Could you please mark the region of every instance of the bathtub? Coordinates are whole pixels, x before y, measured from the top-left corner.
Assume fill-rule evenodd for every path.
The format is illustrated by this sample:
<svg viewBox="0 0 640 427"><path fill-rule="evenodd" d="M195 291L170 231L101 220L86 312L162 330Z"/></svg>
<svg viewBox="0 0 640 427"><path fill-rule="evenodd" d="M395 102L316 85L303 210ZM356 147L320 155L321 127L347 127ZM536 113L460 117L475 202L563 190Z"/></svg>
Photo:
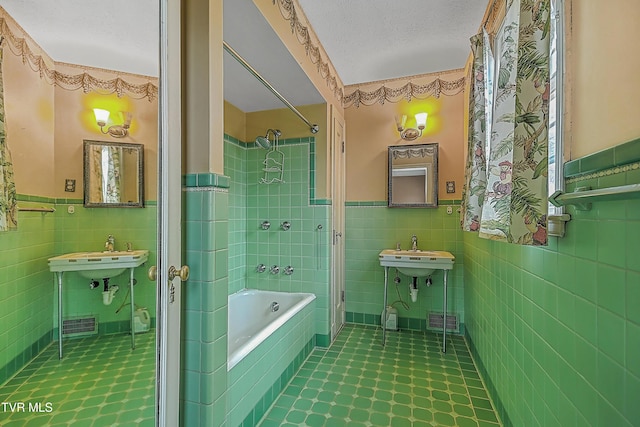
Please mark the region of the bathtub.
<svg viewBox="0 0 640 427"><path fill-rule="evenodd" d="M228 347L227 370L229 371L241 361L264 341L316 298L315 294L307 293L291 293L245 289L229 296L228 301Z"/></svg>

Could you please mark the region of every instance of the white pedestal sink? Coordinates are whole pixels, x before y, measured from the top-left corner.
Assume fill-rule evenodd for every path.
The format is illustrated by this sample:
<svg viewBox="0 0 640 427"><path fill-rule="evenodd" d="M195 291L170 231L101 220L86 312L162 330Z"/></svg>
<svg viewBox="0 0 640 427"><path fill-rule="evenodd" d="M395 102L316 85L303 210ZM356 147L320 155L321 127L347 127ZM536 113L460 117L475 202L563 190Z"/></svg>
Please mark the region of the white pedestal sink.
<svg viewBox="0 0 640 427"><path fill-rule="evenodd" d="M148 260L149 250L136 250L134 251L80 252L66 254L49 258L49 269L56 274L58 285L58 317L59 359L63 357L62 339L63 313L62 295L63 291L63 283L62 279L65 272L75 272L90 280L110 278L121 274L128 269L130 273L129 282L131 305L131 331L132 349L135 349L134 318L134 269Z"/></svg>
<svg viewBox="0 0 640 427"><path fill-rule="evenodd" d="M443 270L444 276L443 323L443 336L442 351L446 353L446 331L447 299L447 281L448 271L452 269L455 258L451 253L444 251L399 250L391 249L386 249L379 253L379 262L385 269L384 302L383 314L386 314L388 281L388 272L389 268L395 268L402 273L411 277L425 277L430 275L436 270ZM381 319L383 327L383 346L385 345L386 337L386 319Z"/></svg>

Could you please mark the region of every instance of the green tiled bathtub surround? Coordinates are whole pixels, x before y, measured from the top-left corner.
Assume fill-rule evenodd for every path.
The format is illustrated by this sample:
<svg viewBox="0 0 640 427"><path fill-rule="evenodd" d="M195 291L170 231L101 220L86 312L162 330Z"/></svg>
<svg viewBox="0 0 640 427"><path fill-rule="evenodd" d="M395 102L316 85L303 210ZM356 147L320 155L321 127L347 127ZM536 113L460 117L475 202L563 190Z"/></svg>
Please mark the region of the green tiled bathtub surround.
<svg viewBox="0 0 640 427"><path fill-rule="evenodd" d="M572 217L564 238L551 238L547 248L522 247L483 240L471 233L464 233L465 297L466 329L480 360L490 379L489 389L497 398L506 425L557 426L636 426L640 417L640 319L638 304L640 297L640 266L637 243L640 239L640 200L594 202L591 211L568 210ZM624 184L640 182L638 171L620 169L620 173L574 181L571 186L591 185L595 188L609 186L611 181Z"/></svg>
<svg viewBox="0 0 640 427"><path fill-rule="evenodd" d="M0 401L15 404L22 401L25 405L25 411L11 411L0 406L0 423L3 427L42 426L54 427L81 426L146 426L151 427L155 425L155 331L137 335L135 351L130 349L130 336L125 334L69 340L65 344L65 358L58 360L57 346L53 343L0 388ZM33 405L30 412L28 404Z"/></svg>
<svg viewBox="0 0 640 427"><path fill-rule="evenodd" d="M244 419L242 423L242 427L251 427L256 426L280 394L286 387L310 354L315 347L313 338L307 344L299 353L275 381Z"/></svg>
<svg viewBox="0 0 640 427"><path fill-rule="evenodd" d="M453 270L448 273L448 315L455 314L459 316L459 322L464 324L463 266L464 262L462 254L463 242L456 205L448 205L453 207L453 214L447 214L447 206L441 206L435 209L404 209L348 203L346 210L345 254L346 312L358 313L378 320L383 310L384 268L379 265L378 254L384 249L395 248L398 241L405 250L411 246L411 237L414 233L418 239L418 247L423 250L442 250L451 252L456 258ZM409 298L409 284L412 279L400 274L401 283L396 287L394 283L395 269L390 269L388 301L391 304L401 299L409 305L409 311L400 303L393 304L400 318L426 319L428 312L443 312L443 271L436 271L432 276L433 286L427 287L423 278L419 280L418 302L414 303Z"/></svg>
<svg viewBox="0 0 640 427"><path fill-rule="evenodd" d="M299 312L263 342L245 358L228 372L228 426L243 426L246 419L248 426L254 426L256 421L261 418L265 410L273 401L273 384L283 385L292 377L294 372L291 367L297 369L300 365L300 355L309 352L309 343L313 342L314 332L314 308L315 300ZM265 403L265 396L272 399Z"/></svg>
<svg viewBox="0 0 640 427"><path fill-rule="evenodd" d="M225 141L225 173L230 176L229 205L230 214L229 231L229 294L244 288L252 288L290 292L310 292L316 294L316 333L329 334L329 278L331 207L326 201L315 199L315 138L282 139L279 148L284 154L284 183L264 184L259 182L263 175L262 169L266 151L227 137ZM257 273L256 268L260 263L270 267L276 265L282 269L287 266L294 267L294 273L289 276L282 274ZM283 231L280 226L285 220L291 223L291 230ZM263 221L269 221L272 225L267 231L259 227Z"/></svg>
<svg viewBox="0 0 640 427"><path fill-rule="evenodd" d="M225 173L230 179L229 202L229 263L228 267L229 279L229 294L235 293L245 287L246 274L247 270L246 259L247 242L245 237L247 228L246 214L247 210L246 205L246 172L248 165L246 160L247 152L246 144L239 143L235 138L225 135L224 154L224 165Z"/></svg>
<svg viewBox="0 0 640 427"><path fill-rule="evenodd" d="M54 307L53 309L54 289L51 274L48 270L47 260L54 252L55 217L53 213L25 212L18 212L18 231L0 233L0 311L0 384L13 375L48 345L52 338ZM41 200L29 201L27 196L19 196L18 206L23 207L55 207L51 201Z"/></svg>
<svg viewBox="0 0 640 427"><path fill-rule="evenodd" d="M263 427L290 426L422 426L499 427L499 421L464 341L461 336L449 336L448 353L441 354L441 335L430 333L402 332L389 334L385 348L380 347L381 329L347 324L329 349L315 349L267 413L259 425Z"/></svg>
<svg viewBox="0 0 640 427"><path fill-rule="evenodd" d="M184 259L190 267L190 277L183 287L183 330L181 410L181 424L187 426L219 426L225 423L227 408L226 402L227 382L227 294L228 220L229 214L227 189L210 186L199 187L196 182L195 187L187 187L184 192L184 227L183 246L185 250Z"/></svg>

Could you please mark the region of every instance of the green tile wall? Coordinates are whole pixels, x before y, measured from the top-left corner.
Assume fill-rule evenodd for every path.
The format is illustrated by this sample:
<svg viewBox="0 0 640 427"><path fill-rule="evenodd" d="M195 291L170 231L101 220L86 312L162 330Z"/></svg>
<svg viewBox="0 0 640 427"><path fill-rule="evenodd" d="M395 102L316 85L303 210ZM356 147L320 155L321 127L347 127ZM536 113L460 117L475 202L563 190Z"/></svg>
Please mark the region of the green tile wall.
<svg viewBox="0 0 640 427"><path fill-rule="evenodd" d="M52 213L45 214L34 212L18 212L18 231L0 232L0 325L0 385L40 352L52 339L54 289L46 260L54 253L54 233L55 221ZM54 207L53 201L29 202L34 199L22 195L17 205L21 207Z"/></svg>
<svg viewBox="0 0 640 427"><path fill-rule="evenodd" d="M183 332L181 410L181 426L219 426L225 424L227 411L227 349L228 237L229 197L227 189L207 185L213 182L226 182L226 178L211 174L208 178L201 174L195 180L193 175L185 177L188 184L184 196L184 229L183 246L185 250L184 258L190 267L190 277L183 287Z"/></svg>
<svg viewBox="0 0 640 427"><path fill-rule="evenodd" d="M284 139L280 141L280 149L285 155L283 183L264 184L259 182L264 175L262 169L266 151L251 144L244 144L228 136L225 139L225 172L231 179L229 204L230 218L229 225L230 271L229 294L244 288L252 288L290 292L310 292L316 294L316 334L329 334L330 225L331 206L328 201L315 198L315 138L300 138ZM256 273L257 264L264 264L269 268L276 264L282 269L290 264L295 272L289 276L282 274ZM291 224L290 231L283 231L279 225L288 220ZM262 230L260 226L264 220L271 222L270 230Z"/></svg>
<svg viewBox="0 0 640 427"><path fill-rule="evenodd" d="M18 370L53 340L57 340L57 294L54 275L49 272L47 259L53 256L75 251L102 250L108 234L116 236L116 249L125 249L125 242L131 242L134 248L146 248L150 250L150 262L155 263L156 210L153 202L143 209L85 209L80 200L50 199L37 196L19 195L19 206L52 207L57 210L53 213L19 212L19 231L0 234L0 306L0 316L3 326L0 336L0 383ZM112 283L120 285L120 291L110 306L104 306L100 289L89 290L88 281L71 272L64 275L64 316L97 315L99 324L99 333L111 333L129 329L129 309L126 305L119 313L115 312L122 304L128 302L127 283L124 275L114 279ZM144 268L136 272L136 303L149 309L151 316L155 318L155 284L148 281ZM68 206L73 206L74 214L68 212Z"/></svg>
<svg viewBox="0 0 640 427"><path fill-rule="evenodd" d="M224 172L230 179L229 206L229 294L234 293L246 287L246 253L247 243L245 238L247 231L246 210L246 170L248 166L246 160L248 150L239 141L225 134L224 155Z"/></svg>
<svg viewBox="0 0 640 427"><path fill-rule="evenodd" d="M484 240L471 233L464 233L465 301L466 327L471 346L481 367L506 426L637 426L640 421L640 311L640 259L637 251L640 238L640 200L594 202L591 211L577 211L571 206L568 210L572 217L564 238L550 238L549 247L522 247ZM640 167L608 171L571 179L567 191L576 186L590 185L595 188L636 183L640 183ZM598 156L592 156L586 164L589 172L594 164L602 165Z"/></svg>
<svg viewBox="0 0 640 427"><path fill-rule="evenodd" d="M148 202L144 208L84 208L81 200L57 200L55 218L54 252L51 256L80 251L103 251L108 234L115 236L115 250L126 250L126 243L131 242L133 249L148 249L150 253L146 264L136 269L134 278L137 282L134 289L135 304L148 309L151 316L155 320L156 284L148 279L147 272L148 266L156 265L157 205ZM119 290L111 305L105 306L102 302L102 281L99 287L93 290L89 288L89 280L72 273L65 273L63 277L63 297L64 317L73 316L97 315L100 333L115 332L129 330L130 314L128 288L128 274L122 274L111 279L110 284L119 286ZM52 299L52 316L57 307L57 290ZM55 337L57 337L57 316L54 316ZM50 274L51 286L55 283L53 274ZM68 211L69 206L73 207L73 214ZM121 310L116 312L122 306Z"/></svg>
<svg viewBox="0 0 640 427"><path fill-rule="evenodd" d="M463 265L464 267L462 233L459 228L458 204L442 205L435 209L389 208L378 202L348 202L346 210L345 247L345 264L346 308L349 320L355 323L378 324L383 308L384 284L384 269L379 264L378 255L381 250L396 247L396 243L400 242L402 249L411 248L411 237L414 233L418 238L418 247L423 250L443 250L451 252L456 258L453 270L448 273L448 314L458 314L460 323L464 324ZM430 288L425 285L424 280L420 280L418 299L416 303L411 302L408 289L411 278L400 274L401 282L398 287L401 298L410 306L408 311L399 303L393 304L398 310L398 315L403 326L414 328L422 328L426 324L427 312L443 312L443 272L439 271L433 274L433 284ZM393 280L395 272L390 270L388 298L389 304L399 300ZM447 214L447 205L453 208L452 214Z"/></svg>

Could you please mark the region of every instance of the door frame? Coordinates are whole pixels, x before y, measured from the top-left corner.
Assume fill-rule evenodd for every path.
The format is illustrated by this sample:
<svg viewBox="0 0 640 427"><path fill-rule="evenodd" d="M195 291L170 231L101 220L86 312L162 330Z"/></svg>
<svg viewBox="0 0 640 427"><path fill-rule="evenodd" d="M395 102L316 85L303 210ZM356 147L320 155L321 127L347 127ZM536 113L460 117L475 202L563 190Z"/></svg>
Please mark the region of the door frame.
<svg viewBox="0 0 640 427"><path fill-rule="evenodd" d="M181 178L182 174L181 81L181 11L180 0L160 0L160 54L159 105L158 184L157 286L156 375L156 425L162 427L171 427L179 425L180 415L180 327L181 287L179 283L174 286L169 279L169 266L176 265L181 267L181 229L182 191Z"/></svg>
<svg viewBox="0 0 640 427"><path fill-rule="evenodd" d="M345 176L345 154L346 150L345 143L345 121L342 115L332 104L330 110L331 130L330 139L331 143L332 197L332 244L331 297L331 341L333 341L343 326L346 320L345 299L345 255Z"/></svg>

